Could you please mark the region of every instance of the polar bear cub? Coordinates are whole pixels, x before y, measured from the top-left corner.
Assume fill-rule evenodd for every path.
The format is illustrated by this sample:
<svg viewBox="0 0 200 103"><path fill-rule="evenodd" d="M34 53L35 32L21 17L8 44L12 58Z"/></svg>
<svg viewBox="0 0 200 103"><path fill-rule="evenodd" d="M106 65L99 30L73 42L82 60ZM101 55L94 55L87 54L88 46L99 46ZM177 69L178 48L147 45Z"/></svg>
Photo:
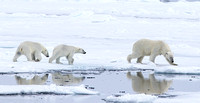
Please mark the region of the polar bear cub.
<svg viewBox="0 0 200 103"><path fill-rule="evenodd" d="M15 55L13 59L13 62L17 62L17 60L21 55L25 55L28 61L35 61L37 62L41 60L42 58L41 53L45 55L47 57L49 57L49 54L47 50L44 46L39 43L30 41L24 41L26 42L22 42L18 47L16 51Z"/></svg>
<svg viewBox="0 0 200 103"><path fill-rule="evenodd" d="M49 63L53 63L51 62L56 59L56 63L58 64L62 64L60 61L60 57L66 57L67 61L68 59L68 64L71 65L72 65L74 61L73 56L75 53L79 53L86 54L86 52L81 48L72 46L66 45L61 44L61 45L56 46L53 51L53 53L50 59L49 58Z"/></svg>
<svg viewBox="0 0 200 103"><path fill-rule="evenodd" d="M169 64L173 65L177 65L178 64L174 64L173 54L170 49L168 45L164 42L160 40L152 40L146 39L143 39L139 40L133 44L132 52L133 53L127 56L127 60L130 64L131 62L131 60L137 58L137 63L142 63L142 61L145 55L146 56L150 56L150 61L154 63L155 61L156 56L161 55L163 55L165 57Z"/></svg>

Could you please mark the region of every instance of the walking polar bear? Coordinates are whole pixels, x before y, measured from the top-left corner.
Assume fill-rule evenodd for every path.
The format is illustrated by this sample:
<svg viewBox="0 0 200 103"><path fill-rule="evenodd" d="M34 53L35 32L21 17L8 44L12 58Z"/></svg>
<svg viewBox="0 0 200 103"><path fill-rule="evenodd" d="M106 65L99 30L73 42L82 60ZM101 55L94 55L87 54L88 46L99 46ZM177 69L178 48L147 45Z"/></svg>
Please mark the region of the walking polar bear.
<svg viewBox="0 0 200 103"><path fill-rule="evenodd" d="M44 46L39 43L30 41L24 41L26 42L22 42L18 47L16 51L15 55L13 59L13 62L17 62L17 60L21 55L25 55L28 61L32 61L39 62L42 58L41 53L45 55L47 57L49 57L49 54L47 50Z"/></svg>
<svg viewBox="0 0 200 103"><path fill-rule="evenodd" d="M73 57L75 53L79 53L86 54L86 53L82 48L71 46L61 44L61 45L56 46L53 51L53 53L50 59L49 58L49 63L53 63L51 62L54 61L56 58L56 63L58 64L62 64L60 61L60 57L66 57L67 61L68 59L68 64L71 65L72 65L74 61Z"/></svg>
<svg viewBox="0 0 200 103"><path fill-rule="evenodd" d="M150 61L154 63L155 61L156 56L161 55L163 55L165 57L169 64L173 65L177 65L178 64L174 64L174 59L172 58L174 58L172 53L168 45L164 42L160 40L153 40L145 39L141 39L134 43L132 50L132 54L130 54L127 56L127 60L130 64L131 62L131 60L137 58L137 63L142 63L142 61L145 55L146 56L150 56Z"/></svg>

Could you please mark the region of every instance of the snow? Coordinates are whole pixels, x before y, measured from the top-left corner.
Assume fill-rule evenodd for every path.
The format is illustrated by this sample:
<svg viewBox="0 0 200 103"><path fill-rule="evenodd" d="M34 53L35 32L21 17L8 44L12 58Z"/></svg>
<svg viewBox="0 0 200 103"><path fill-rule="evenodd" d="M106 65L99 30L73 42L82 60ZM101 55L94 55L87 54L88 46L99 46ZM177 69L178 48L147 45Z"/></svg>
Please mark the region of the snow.
<svg viewBox="0 0 200 103"><path fill-rule="evenodd" d="M109 102L113 103L111 102L116 103L154 103L152 102L158 98L155 96L148 95L142 94L124 94L126 95L119 96L115 96L111 95L113 96L108 96L105 100L105 101L111 103Z"/></svg>
<svg viewBox="0 0 200 103"><path fill-rule="evenodd" d="M29 86L25 85L0 85L0 95L18 95L22 94L21 95L25 94L28 95L45 94L49 94L64 95L97 95L100 93L98 92L92 91L85 89L85 86L84 85L76 86L57 86L53 84L49 85L27 85Z"/></svg>
<svg viewBox="0 0 200 103"><path fill-rule="evenodd" d="M176 95L176 99L168 98L162 99L164 98L159 98L154 101L154 103L162 103L160 102L165 103L184 103L182 102L187 103L189 102L196 103L200 102L199 97L200 97L199 92L178 92L173 94Z"/></svg>
<svg viewBox="0 0 200 103"><path fill-rule="evenodd" d="M152 69L155 73L172 74L200 74L200 34L199 36L200 30L200 2L187 2L183 0L179 2L165 3L159 2L159 0L0 0L0 73L12 73L35 72L49 72L59 70L78 70L82 71L87 70L125 70ZM48 58L42 56L42 61L37 63L33 62L27 62L25 57L23 55L18 61L20 62L11 62L17 48L20 43L27 40L39 42L45 46L51 55L54 47L60 44L66 44L81 47L88 53L85 55L78 54L74 56L74 65L68 65L66 58L61 58L61 61L65 64L55 64L55 60L52 64L48 64ZM146 56L143 61L144 64L137 64L135 59L132 64L128 64L126 59L127 55L131 53L132 45L133 43L142 38L146 38L156 40L162 40L169 44L170 47L174 54L175 63L179 66L172 66L167 63L163 56L158 56L156 59L156 64L151 63ZM29 88L26 86L18 86L2 85L0 91L2 94L11 93L26 93L47 92L73 94L97 94L97 92L88 91L80 87L58 87L53 85L47 86L32 86ZM143 94L139 95L132 94L128 94L120 97L110 97L113 101L118 100L138 101L140 97L147 96ZM192 93L185 93L192 98L187 101L199 96ZM184 95L174 101L178 102L185 98ZM149 99L154 100L155 96L148 96ZM56 88L59 92L55 92ZM167 100L171 102L171 98ZM161 99L155 99L158 101ZM137 97L133 99L132 97Z"/></svg>
<svg viewBox="0 0 200 103"><path fill-rule="evenodd" d="M193 66L189 67L171 67L167 66L169 67L162 67L155 70L156 73L171 74L191 74L189 75L194 74L192 75L196 74L199 75L200 73L200 67L191 67Z"/></svg>
<svg viewBox="0 0 200 103"><path fill-rule="evenodd" d="M196 103L200 102L199 97L200 96L199 92L175 92L177 93L173 93L173 95L167 94L169 95L163 95L163 97L159 97L151 95L139 94L129 94L117 95L113 95L109 96L104 99L106 102L113 103L183 103L184 100L184 103L193 102L191 103ZM165 98L165 96L172 96L169 98ZM176 99L171 99L175 97L176 97ZM188 99L189 98L191 99Z"/></svg>

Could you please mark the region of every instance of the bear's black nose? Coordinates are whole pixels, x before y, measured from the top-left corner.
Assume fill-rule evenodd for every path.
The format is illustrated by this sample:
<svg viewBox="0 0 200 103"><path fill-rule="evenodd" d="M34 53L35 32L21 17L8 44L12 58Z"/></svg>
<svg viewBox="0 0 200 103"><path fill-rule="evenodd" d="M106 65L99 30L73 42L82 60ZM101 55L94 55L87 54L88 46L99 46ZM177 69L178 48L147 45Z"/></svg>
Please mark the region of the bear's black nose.
<svg viewBox="0 0 200 103"><path fill-rule="evenodd" d="M86 54L86 52L83 52L83 54Z"/></svg>
<svg viewBox="0 0 200 103"><path fill-rule="evenodd" d="M170 60L173 64L174 60L173 57L170 57Z"/></svg>

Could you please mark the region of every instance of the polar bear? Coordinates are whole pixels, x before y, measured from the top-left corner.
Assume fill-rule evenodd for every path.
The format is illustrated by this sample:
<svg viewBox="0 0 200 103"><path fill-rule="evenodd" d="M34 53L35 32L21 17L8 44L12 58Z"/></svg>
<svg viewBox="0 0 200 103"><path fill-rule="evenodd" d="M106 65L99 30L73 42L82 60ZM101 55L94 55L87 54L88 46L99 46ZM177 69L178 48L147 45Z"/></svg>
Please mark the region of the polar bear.
<svg viewBox="0 0 200 103"><path fill-rule="evenodd" d="M149 78L144 78L143 74L141 73L143 72L137 72L137 75L131 75L131 74L129 71L127 74L127 78L132 80L132 87L135 92L149 94L161 94L167 92L168 88L171 86L172 82L172 80L164 80L166 79L161 80L157 80L154 75L155 74L149 74Z"/></svg>
<svg viewBox="0 0 200 103"><path fill-rule="evenodd" d="M17 84L22 85L42 85L46 83L44 82L46 82L48 78L48 74L45 74L45 75L41 77L37 75L36 75L31 79L21 78L23 77L17 76L15 74L15 78L17 82Z"/></svg>
<svg viewBox="0 0 200 103"><path fill-rule="evenodd" d="M163 55L165 57L169 64L173 65L177 65L178 64L174 64L174 63L173 55L168 45L164 42L160 40L153 40L145 39L141 39L134 43L132 50L132 54L130 54L127 56L127 60L130 64L132 59L137 58L137 63L142 63L142 61L145 55L146 56L150 56L150 61L154 63L155 61L156 56L161 55Z"/></svg>
<svg viewBox="0 0 200 103"><path fill-rule="evenodd" d="M66 45L61 44L61 45L56 46L53 51L53 53L50 59L49 58L49 63L53 63L51 62L56 59L56 63L58 64L62 64L60 61L60 57L61 57L65 56L68 61L68 64L71 65L72 65L74 61L73 56L75 53L79 53L86 54L86 52L81 48L72 46Z"/></svg>
<svg viewBox="0 0 200 103"><path fill-rule="evenodd" d="M49 57L49 54L47 50L44 46L39 43L30 41L24 41L26 42L22 42L17 49L17 50L13 59L13 62L17 62L17 60L21 55L25 55L28 61L34 61L39 62L42 58L41 53L45 55L47 57Z"/></svg>
<svg viewBox="0 0 200 103"><path fill-rule="evenodd" d="M52 79L55 84L60 86L71 85L80 84L78 83L84 82L82 81L86 78L84 77L76 77L72 74L62 74L57 72L52 74Z"/></svg>

